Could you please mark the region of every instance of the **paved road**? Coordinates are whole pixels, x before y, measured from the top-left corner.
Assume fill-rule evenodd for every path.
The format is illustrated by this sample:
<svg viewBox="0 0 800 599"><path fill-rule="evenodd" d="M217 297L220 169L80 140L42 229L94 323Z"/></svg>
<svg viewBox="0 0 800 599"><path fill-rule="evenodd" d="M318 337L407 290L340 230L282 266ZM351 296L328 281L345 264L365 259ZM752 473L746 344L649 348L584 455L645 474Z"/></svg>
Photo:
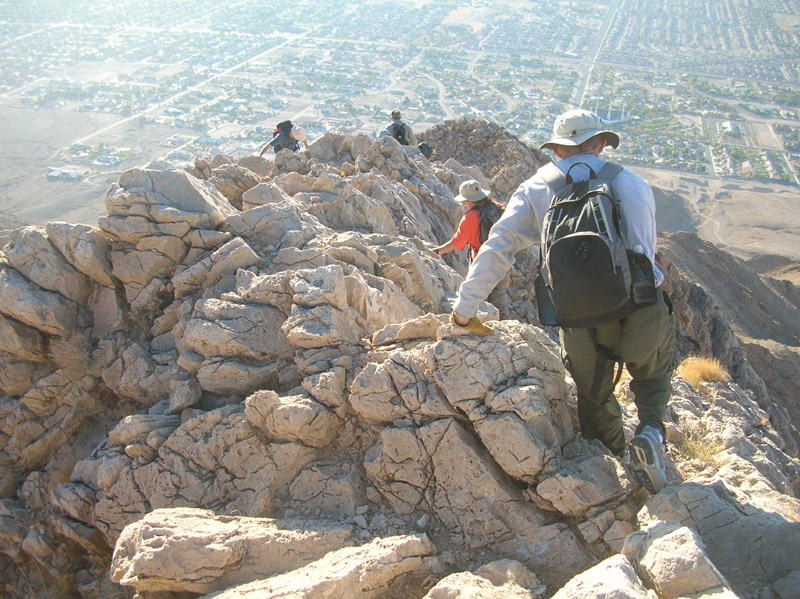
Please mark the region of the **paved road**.
<svg viewBox="0 0 800 599"><path fill-rule="evenodd" d="M574 92L572 98L572 103L577 107L583 106L584 98L588 81L612 24L622 0L614 0L607 11L605 18L580 64L578 71L581 73L581 79Z"/></svg>

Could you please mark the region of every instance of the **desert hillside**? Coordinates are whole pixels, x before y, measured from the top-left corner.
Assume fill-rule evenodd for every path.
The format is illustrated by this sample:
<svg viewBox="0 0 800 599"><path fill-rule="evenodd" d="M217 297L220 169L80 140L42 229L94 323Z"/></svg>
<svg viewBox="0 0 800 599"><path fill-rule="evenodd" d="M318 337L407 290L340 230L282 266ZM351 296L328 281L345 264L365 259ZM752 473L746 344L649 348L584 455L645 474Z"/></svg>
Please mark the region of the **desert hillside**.
<svg viewBox="0 0 800 599"><path fill-rule="evenodd" d="M797 209L799 197L797 186L756 180L721 178L685 174L650 168L635 168L637 172L650 181L656 192L659 231L668 232L691 232L720 249L746 261L754 272L800 285L800 244L796 235L800 228L800 213Z"/></svg>
<svg viewBox="0 0 800 599"><path fill-rule="evenodd" d="M675 371L668 414L668 486L650 497L624 462L578 434L575 390L560 358L555 329L540 326L530 280L538 258L534 249L519 253L512 277L513 318L501 322L487 303L481 314L495 334L479 337L447 325L450 306L467 266L464 255L435 256L430 249L450 238L461 214L454 197L462 180L476 178L502 200L548 159L492 124L462 119L424 132L441 154L434 163L392 139L327 134L303 153L282 152L267 160L198 157L186 171L126 170L105 197L105 214L95 225L55 222L12 229L0 235L0 477L0 595L36 599L134 597L138 599L336 597L371 599L657 597L784 599L795 597L800 579L800 473L797 390L798 296L792 283L760 276L744 262L689 233L666 234L658 257L680 324L675 362L698 356L717 359L716 378ZM629 436L637 419L625 376L617 389ZM679 196L664 196L680 219Z"/></svg>

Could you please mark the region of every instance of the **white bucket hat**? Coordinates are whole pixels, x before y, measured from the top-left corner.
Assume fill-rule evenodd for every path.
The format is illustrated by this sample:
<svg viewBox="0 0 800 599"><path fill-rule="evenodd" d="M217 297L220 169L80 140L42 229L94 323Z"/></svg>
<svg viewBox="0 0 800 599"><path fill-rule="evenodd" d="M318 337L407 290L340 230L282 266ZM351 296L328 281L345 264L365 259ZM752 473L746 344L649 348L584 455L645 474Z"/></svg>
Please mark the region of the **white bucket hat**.
<svg viewBox="0 0 800 599"><path fill-rule="evenodd" d="M490 191L482 189L478 181L474 180L468 180L463 182L462 182L459 188L459 195L455 197L456 201L461 202L468 201L473 202L477 202L489 196Z"/></svg>
<svg viewBox="0 0 800 599"><path fill-rule="evenodd" d="M296 140L301 141L306 140L306 134L304 129L298 125L294 125L290 132L290 136Z"/></svg>
<svg viewBox="0 0 800 599"><path fill-rule="evenodd" d="M619 146L619 136L614 132L603 129L603 123L599 116L589 111L582 109L575 109L565 112L556 118L553 129L553 138L540 146L538 150L543 150L551 145L578 146L589 139L598 135L602 135L613 149Z"/></svg>

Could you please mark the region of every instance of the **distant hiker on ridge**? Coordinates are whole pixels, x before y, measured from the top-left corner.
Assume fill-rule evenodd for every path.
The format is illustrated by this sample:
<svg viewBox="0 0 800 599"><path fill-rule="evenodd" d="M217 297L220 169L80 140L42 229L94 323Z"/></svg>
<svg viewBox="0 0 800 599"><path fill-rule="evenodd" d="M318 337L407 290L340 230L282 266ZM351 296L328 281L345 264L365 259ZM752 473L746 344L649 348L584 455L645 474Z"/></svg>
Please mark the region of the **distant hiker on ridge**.
<svg viewBox="0 0 800 599"><path fill-rule="evenodd" d="M437 158L438 158L438 154L434 148L427 142L423 142L419 143L417 147L429 162L431 162Z"/></svg>
<svg viewBox="0 0 800 599"><path fill-rule="evenodd" d="M276 154L283 149L289 149L296 152L299 148L299 142L303 143L306 150L308 149L308 143L306 137L305 130L301 127L297 125L293 125L291 121L287 120L278 124L273 132L273 138L259 153L260 158L271 146Z"/></svg>
<svg viewBox="0 0 800 599"><path fill-rule="evenodd" d="M489 197L489 191L482 188L477 180L469 180L461 183L456 201L461 203L464 214L455 233L450 241L433 249L434 253L440 256L457 249L462 252L468 245L469 249L469 262L472 263L482 244L486 239L493 224L498 220L504 209L502 205L492 201ZM510 269L505 275L494 287L488 295L487 301L496 307L499 311L501 320L508 318L508 295L507 290L510 283Z"/></svg>
<svg viewBox="0 0 800 599"><path fill-rule="evenodd" d="M626 442L620 408L614 395L615 365L625 363L632 378L630 386L638 412L639 423L629 446L631 465L643 485L654 494L666 485L664 453L666 431L663 422L671 391L672 357L676 323L668 296L659 287L665 278L655 264L656 231L654 194L647 182L636 174L598 158L606 146L618 147L619 135L603 129L601 118L586 110L567 111L556 119L552 139L539 147L551 149L558 161L544 166L516 190L461 285L450 319L450 323L484 335L495 332L476 317L478 305L507 273L517 252L541 241L540 272L536 285L541 320L545 324L559 324L562 355L577 387L579 424L583 438L600 440L616 457L626 456Z"/></svg>
<svg viewBox="0 0 800 599"><path fill-rule="evenodd" d="M411 127L401 119L401 115L400 111L395 109L390 114L391 122L387 128L390 134L402 145L417 145L417 139Z"/></svg>

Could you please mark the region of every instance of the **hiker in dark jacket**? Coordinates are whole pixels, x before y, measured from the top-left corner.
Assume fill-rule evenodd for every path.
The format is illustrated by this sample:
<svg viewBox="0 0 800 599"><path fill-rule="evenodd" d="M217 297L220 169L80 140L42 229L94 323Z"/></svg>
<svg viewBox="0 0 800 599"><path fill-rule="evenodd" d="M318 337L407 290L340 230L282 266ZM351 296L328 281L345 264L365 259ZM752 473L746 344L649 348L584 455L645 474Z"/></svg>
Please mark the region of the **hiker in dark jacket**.
<svg viewBox="0 0 800 599"><path fill-rule="evenodd" d="M264 153L272 147L277 154L280 150L288 148L293 151L299 149L299 142L302 142L306 151L308 148L308 144L305 131L302 127L288 123L288 126L280 127L274 132L274 138L259 152L259 157L263 157Z"/></svg>
<svg viewBox="0 0 800 599"><path fill-rule="evenodd" d="M417 145L417 147L426 159L431 162L438 158L438 154L434 148L427 142L422 142Z"/></svg>
<svg viewBox="0 0 800 599"><path fill-rule="evenodd" d="M479 215L480 209L493 203L489 196L489 191L482 188L477 180L468 180L460 184L459 193L455 200L462 204L464 214L455 233L450 241L435 248L433 252L440 256L454 250L463 251L469 246L469 262L472 263L482 244L481 240ZM508 289L510 281L510 271L507 271L505 276L496 284L488 295L487 301L496 307L500 314L500 319L508 318ZM502 205L494 203L503 211Z"/></svg>
<svg viewBox="0 0 800 599"><path fill-rule="evenodd" d="M615 194L619 199L624 220L623 233L626 249L637 251L647 257L652 264L655 286L655 303L637 309L625 318L590 328L561 328L560 336L563 358L577 386L579 419L582 436L587 439L598 439L616 456L624 457L629 448L632 467L643 485L653 494L665 486L664 445L666 432L663 422L671 391L672 355L675 331L675 320L668 297L659 287L664 278L655 264L656 231L654 195L646 180L624 168L613 180ZM517 252L540 241L542 224L554 193L537 173L519 186L509 201L503 214L477 256L460 288L450 323L481 334L492 334L493 330L480 322L476 315L479 303L508 271ZM552 150L557 159L556 166L563 174L569 173L576 180L585 180L589 175L588 167L598 174L605 163L599 156L606 146L617 147L620 139L615 132L604 130L599 116L584 110L571 110L556 119L553 138L539 148ZM630 386L637 407L639 422L633 439L627 449L620 407L613 392L615 361L624 362L632 379Z"/></svg>

